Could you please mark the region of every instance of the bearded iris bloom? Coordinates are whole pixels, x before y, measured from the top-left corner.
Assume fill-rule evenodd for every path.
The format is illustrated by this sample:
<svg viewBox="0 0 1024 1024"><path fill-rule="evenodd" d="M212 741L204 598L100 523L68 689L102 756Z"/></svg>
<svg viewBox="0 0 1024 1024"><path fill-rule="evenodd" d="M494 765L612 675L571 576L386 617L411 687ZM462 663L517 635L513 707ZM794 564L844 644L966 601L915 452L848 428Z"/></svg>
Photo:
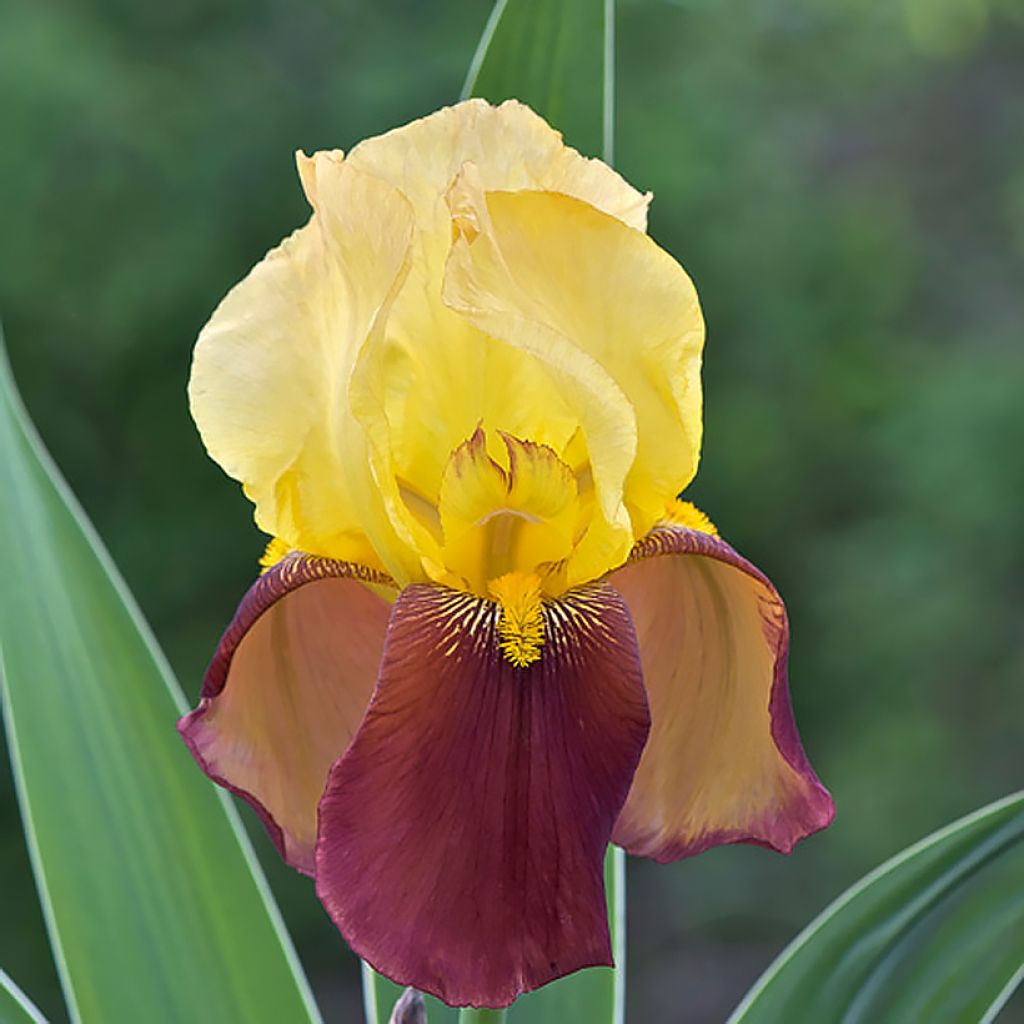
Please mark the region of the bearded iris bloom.
<svg viewBox="0 0 1024 1024"><path fill-rule="evenodd" d="M607 166L570 150L547 124L522 104L469 101L339 153L298 154L299 175L313 215L229 293L199 336L190 381L191 408L208 451L254 502L257 525L272 538L259 576L224 634L205 677L200 704L178 727L201 768L256 808L285 861L314 878L319 897L353 950L382 973L456 1005L505 1006L519 994L584 966L611 963L601 864L609 840L635 854L669 862L721 843L752 842L784 851L831 821L833 803L808 764L793 722L787 684L788 627L784 605L768 579L724 542L704 514L677 498L696 473L701 435L702 315L691 279L645 232L649 195L640 194Z"/></svg>

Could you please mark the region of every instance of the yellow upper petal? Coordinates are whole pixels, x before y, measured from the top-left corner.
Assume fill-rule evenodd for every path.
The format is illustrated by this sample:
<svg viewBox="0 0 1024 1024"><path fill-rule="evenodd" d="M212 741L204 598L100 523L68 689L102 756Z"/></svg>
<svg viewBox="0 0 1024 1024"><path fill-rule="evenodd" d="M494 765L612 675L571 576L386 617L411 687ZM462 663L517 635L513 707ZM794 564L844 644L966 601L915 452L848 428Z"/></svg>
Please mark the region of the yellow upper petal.
<svg viewBox="0 0 1024 1024"><path fill-rule="evenodd" d="M358 144L347 158L354 165L392 184L406 195L415 208L418 229L427 234L444 233L449 223L443 195L465 162L476 164L485 189L554 191L572 195L640 230L645 230L650 193L640 193L601 160L584 157L563 143L562 136L527 106L513 99L494 107L482 99L470 99Z"/></svg>
<svg viewBox="0 0 1024 1024"><path fill-rule="evenodd" d="M290 547L347 560L386 566L402 558L367 466L363 433L350 414L347 390L352 368L361 347L382 325L405 272L413 220L410 206L396 189L343 163L339 154L319 154L313 159L299 158L303 182L315 211L309 223L272 251L226 296L201 333L195 351L189 389L191 410L210 455L241 483L255 504L257 524Z"/></svg>
<svg viewBox="0 0 1024 1024"><path fill-rule="evenodd" d="M481 424L489 431L501 430L560 450L579 425L544 365L495 343L440 301L441 282L452 239L451 219L444 195L459 171L469 160L486 188L552 189L581 197L630 225L643 229L650 196L636 191L603 162L585 158L562 143L560 135L528 108L513 100L495 108L479 99L448 108L355 147L347 161L393 185L407 196L415 211L416 225L408 278L391 311L387 331L364 356L353 381L353 402L370 438L376 475L385 481L398 477L418 493L435 497L449 454ZM412 542L431 547L413 519L399 524ZM392 493L391 514L404 521L403 508Z"/></svg>
<svg viewBox="0 0 1024 1024"><path fill-rule="evenodd" d="M218 308L197 343L190 389L193 412L210 452L255 501L257 523L284 546L382 567L401 585L432 578L487 594L495 578L505 578L511 623L524 594L551 594L614 568L694 473L699 445L701 317L690 281L644 233L648 200L602 163L581 157L535 114L513 100L499 107L472 100L360 145L346 159L339 151L299 157L299 174L314 213L309 223L267 256Z"/></svg>
<svg viewBox="0 0 1024 1024"><path fill-rule="evenodd" d="M581 427L586 441L600 515L574 556L568 582L589 578L595 564L646 532L663 513L666 501L692 480L698 462L701 427L700 365L704 326L693 285L681 267L646 236L584 202L553 192L484 192L473 168L467 167L448 197L457 231L448 264L443 294L446 302L477 327L544 362Z"/></svg>

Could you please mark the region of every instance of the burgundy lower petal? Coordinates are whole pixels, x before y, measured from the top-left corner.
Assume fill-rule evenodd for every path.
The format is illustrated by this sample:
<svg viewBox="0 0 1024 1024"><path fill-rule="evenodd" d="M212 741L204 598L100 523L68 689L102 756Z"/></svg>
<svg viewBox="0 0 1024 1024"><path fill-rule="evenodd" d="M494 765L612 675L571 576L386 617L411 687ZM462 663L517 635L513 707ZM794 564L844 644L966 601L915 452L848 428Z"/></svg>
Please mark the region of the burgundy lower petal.
<svg viewBox="0 0 1024 1024"><path fill-rule="evenodd" d="M628 564L610 575L609 582L623 595L636 627L653 727L613 837L631 853L669 862L723 843L755 843L788 853L800 839L828 825L835 814L832 799L813 771L800 742L792 712L787 677L789 626L783 602L768 578L716 535L663 523L637 544Z"/></svg>
<svg viewBox="0 0 1024 1024"><path fill-rule="evenodd" d="M204 678L200 705L180 720L178 729L199 765L215 781L248 801L259 815L285 861L311 874L316 833L316 807L330 768L355 733L375 685L390 609L389 603L368 588L364 582L384 584L388 578L359 566L294 553L271 568L247 592L220 642Z"/></svg>
<svg viewBox="0 0 1024 1024"><path fill-rule="evenodd" d="M632 623L620 597L607 585L595 583L545 606L545 640L539 662L517 669L498 652L495 604L438 586L415 585L402 592L393 610L378 686L354 741L333 768L319 810L316 874L319 897L355 952L393 980L434 994L451 1005L506 1006L520 994L582 967L611 963L602 871L603 855L647 735L649 721Z"/></svg>

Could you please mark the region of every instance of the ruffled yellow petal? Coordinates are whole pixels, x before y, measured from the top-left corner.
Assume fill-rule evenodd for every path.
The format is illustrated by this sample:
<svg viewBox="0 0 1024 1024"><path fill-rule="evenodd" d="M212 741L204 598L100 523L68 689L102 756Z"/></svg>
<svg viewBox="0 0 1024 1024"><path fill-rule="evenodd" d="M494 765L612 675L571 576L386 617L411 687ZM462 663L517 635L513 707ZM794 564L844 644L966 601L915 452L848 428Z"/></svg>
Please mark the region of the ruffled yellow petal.
<svg viewBox="0 0 1024 1024"><path fill-rule="evenodd" d="M470 100L358 145L347 158L351 164L398 187L415 208L416 228L408 278L391 311L387 333L367 356L353 383L357 413L372 438L372 456L377 476L404 480L406 492L435 497L448 456L480 423L489 432L500 430L561 450L579 425L544 365L493 341L440 302L440 283L453 237L445 193L465 162L471 161L487 188L548 189L579 196L635 227L644 228L649 195L640 194L601 161L587 159L562 144L560 135L528 108L513 100L495 108L481 100ZM400 526L415 540L418 525L413 521ZM392 501L391 514L402 518L403 507Z"/></svg>
<svg viewBox="0 0 1024 1024"><path fill-rule="evenodd" d="M419 230L431 233L448 222L443 195L466 161L477 165L485 189L556 191L580 198L634 228L645 230L651 194L637 191L603 161L587 158L563 143L562 136L534 112L514 99L495 107L480 99L473 99L442 109L426 117L357 145L349 155L350 163L394 185L414 204Z"/></svg>
<svg viewBox="0 0 1024 1024"><path fill-rule="evenodd" d="M230 475L241 481L256 506L257 525L292 548L389 569L416 561L402 546L382 509L366 459L363 434L349 413L348 382L360 348L382 325L405 272L412 228L412 208L392 186L348 166L336 152L298 158L302 181L315 212L309 223L272 251L225 298L202 331L195 352L189 388L191 409L209 453Z"/></svg>
<svg viewBox="0 0 1024 1024"><path fill-rule="evenodd" d="M299 173L314 216L228 295L199 338L190 386L193 411L209 450L255 502L257 523L286 547L383 568L400 587L429 578L487 594L491 581L515 572L535 576L548 597L624 562L631 548L693 474L699 444L701 319L689 279L643 232L648 197L629 187L614 171L563 146L559 135L522 104L470 101L358 146L347 159L338 151L298 157ZM476 431L486 440L476 450L460 448Z"/></svg>
<svg viewBox="0 0 1024 1024"><path fill-rule="evenodd" d="M697 467L701 428L700 363L704 326L692 283L676 262L644 235L587 204L561 194L540 192L484 192L474 167L466 167L451 191L449 201L457 234L448 263L443 293L446 303L481 330L544 363L582 429L589 455L599 515L570 562L569 584L611 568L635 538L643 535L663 514L667 497L679 492L691 479Z"/></svg>

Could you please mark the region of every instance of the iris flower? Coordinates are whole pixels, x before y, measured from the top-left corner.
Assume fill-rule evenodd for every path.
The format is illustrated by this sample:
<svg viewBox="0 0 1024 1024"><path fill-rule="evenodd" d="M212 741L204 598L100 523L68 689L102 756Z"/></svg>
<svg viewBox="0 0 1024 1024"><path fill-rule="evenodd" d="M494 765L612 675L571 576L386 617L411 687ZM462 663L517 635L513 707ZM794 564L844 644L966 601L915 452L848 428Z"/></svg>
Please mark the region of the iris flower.
<svg viewBox="0 0 1024 1024"><path fill-rule="evenodd" d="M612 962L601 867L607 844L666 863L723 843L753 842L783 851L830 822L834 805L805 758L793 720L787 682L788 625L784 605L769 580L722 539L705 515L677 497L696 474L701 436L702 314L689 276L645 233L648 200L602 162L582 157L527 106L472 100L359 144L351 151L296 156L311 217L231 290L198 337L190 382L191 409L207 450L254 503L256 524L271 537L261 574L243 599L212 658L197 706L178 727L206 774L254 806L285 861L314 878L319 898L353 950L385 975L457 1005L499 1006L570 971Z"/></svg>

